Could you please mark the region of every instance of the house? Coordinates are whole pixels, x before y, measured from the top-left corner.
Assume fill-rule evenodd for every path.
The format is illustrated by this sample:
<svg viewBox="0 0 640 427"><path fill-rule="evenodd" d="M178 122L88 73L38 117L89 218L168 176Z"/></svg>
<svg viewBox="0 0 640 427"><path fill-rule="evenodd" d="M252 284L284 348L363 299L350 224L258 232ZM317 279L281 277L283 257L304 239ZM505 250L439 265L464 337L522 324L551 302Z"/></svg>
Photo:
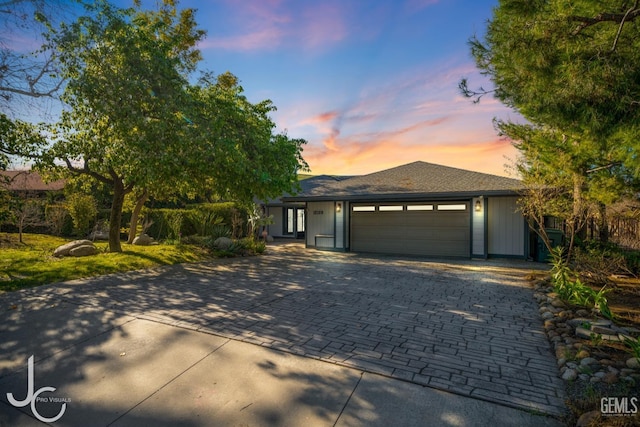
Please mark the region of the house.
<svg viewBox="0 0 640 427"><path fill-rule="evenodd" d="M525 220L517 209L518 191L524 187L519 180L418 161L367 175L335 179L323 175L306 185L299 194L282 196L276 205L268 205L268 212L275 215L276 223L269 228L272 235L303 232L306 247L328 250L444 257L506 257L529 258L530 232ZM276 211L283 215L277 218Z"/></svg>
<svg viewBox="0 0 640 427"><path fill-rule="evenodd" d="M269 235L276 238L282 238L303 239L305 236L305 211L306 207L304 202L292 201L284 202L283 198L293 196L290 194L286 194L280 198L268 201L265 205L265 215L273 217L273 223L268 228ZM351 177L340 176L320 175L306 178L299 181L299 187L300 195L311 191L318 187L328 185Z"/></svg>
<svg viewBox="0 0 640 427"><path fill-rule="evenodd" d="M39 173L31 170L14 170L10 171L0 171L0 184L10 192L21 197L44 197L47 193L63 191L66 180L57 180L50 182L45 182Z"/></svg>

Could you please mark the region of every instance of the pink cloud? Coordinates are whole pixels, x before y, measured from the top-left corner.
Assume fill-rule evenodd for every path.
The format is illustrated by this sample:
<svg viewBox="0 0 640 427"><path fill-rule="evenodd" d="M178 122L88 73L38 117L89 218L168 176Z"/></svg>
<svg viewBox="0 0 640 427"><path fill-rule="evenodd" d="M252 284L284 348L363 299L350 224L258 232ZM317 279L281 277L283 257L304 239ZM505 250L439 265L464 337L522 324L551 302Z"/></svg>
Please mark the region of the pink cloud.
<svg viewBox="0 0 640 427"><path fill-rule="evenodd" d="M230 15L229 20L234 22L235 34L226 36L216 36L214 32L198 46L202 49L215 48L240 51L252 51L268 49L274 49L283 45L297 46L304 49L316 49L339 42L348 36L348 27L346 20L346 13L342 2L314 4L301 6L298 2L276 0L266 1L255 0L247 1L229 0L227 10Z"/></svg>

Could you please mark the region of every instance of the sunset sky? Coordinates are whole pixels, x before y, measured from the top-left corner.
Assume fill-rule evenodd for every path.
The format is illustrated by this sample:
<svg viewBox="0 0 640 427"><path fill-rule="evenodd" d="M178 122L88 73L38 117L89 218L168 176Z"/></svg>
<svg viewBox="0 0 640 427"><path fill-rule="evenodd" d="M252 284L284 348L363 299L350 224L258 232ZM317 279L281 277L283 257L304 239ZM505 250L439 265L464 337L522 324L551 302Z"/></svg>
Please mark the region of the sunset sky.
<svg viewBox="0 0 640 427"><path fill-rule="evenodd" d="M313 174L363 174L419 160L500 175L508 175L505 165L514 159L516 152L509 142L497 136L492 123L494 117L517 120L519 116L488 96L478 105L462 97L457 86L462 77L469 78L471 87L492 87L478 72L469 51L468 40L474 34L482 35L497 0L182 0L178 6L197 8L196 21L208 34L199 46L205 59L199 68L217 73L229 71L239 78L249 100L255 103L270 98L278 109L272 116L279 129L293 138L303 138L308 141L303 154ZM119 6L130 6L133 0L114 0ZM143 0L144 7L152 7L156 0Z"/></svg>
<svg viewBox="0 0 640 427"><path fill-rule="evenodd" d="M199 46L205 58L205 67L219 73L229 71L238 76L251 102L270 98L279 109L272 117L281 130L286 130L290 137L307 139L304 156L314 174L363 174L419 160L506 176L505 165L516 156L511 144L497 136L492 123L494 117L517 119L515 114L490 97L475 105L460 95L457 85L462 77L469 77L472 87L491 85L481 78L469 53L468 38L475 34L482 35L496 1L486 0L334 0L312 1L288 0L230 0L202 1L192 0L180 4L198 9L197 22L208 31L207 37Z"/></svg>

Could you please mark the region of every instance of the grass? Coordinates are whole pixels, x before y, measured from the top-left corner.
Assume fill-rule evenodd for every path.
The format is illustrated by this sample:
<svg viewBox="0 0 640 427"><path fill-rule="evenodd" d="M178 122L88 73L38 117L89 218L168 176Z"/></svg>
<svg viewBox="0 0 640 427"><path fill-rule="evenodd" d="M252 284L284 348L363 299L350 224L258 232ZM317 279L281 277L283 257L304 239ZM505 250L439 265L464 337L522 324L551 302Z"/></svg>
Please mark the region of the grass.
<svg viewBox="0 0 640 427"><path fill-rule="evenodd" d="M108 244L104 242L95 242L101 253L95 256L76 258L72 257L56 258L51 255L56 247L70 240L46 235L32 234L25 234L23 238L24 244L19 244L17 235L3 234L0 237L0 293L51 283L112 273L136 270L161 265L168 265L189 262L195 262L206 258L208 254L204 249L191 245L171 245L163 244L151 246L136 246L122 243L123 253L107 253Z"/></svg>

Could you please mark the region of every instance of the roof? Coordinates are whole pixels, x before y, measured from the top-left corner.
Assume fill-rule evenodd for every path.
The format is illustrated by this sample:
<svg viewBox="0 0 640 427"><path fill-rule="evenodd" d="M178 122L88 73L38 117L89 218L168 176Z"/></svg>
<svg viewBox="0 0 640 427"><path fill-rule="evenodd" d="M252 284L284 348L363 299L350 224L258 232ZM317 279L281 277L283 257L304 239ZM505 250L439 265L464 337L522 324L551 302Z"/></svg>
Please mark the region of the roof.
<svg viewBox="0 0 640 427"><path fill-rule="evenodd" d="M319 187L326 186L347 179L352 178L352 176L319 175L315 176L311 176L307 178L301 179L298 182L300 189L299 191L293 191L290 193L286 193L279 198L267 200L269 205L276 205L282 203L282 199L287 198L294 197L299 194L305 194L310 192Z"/></svg>
<svg viewBox="0 0 640 427"><path fill-rule="evenodd" d="M8 178L8 184L6 188L11 191L55 191L62 190L65 184L65 180L58 180L47 183L43 180L40 174L34 171L28 170L15 170L13 171L0 171L0 175Z"/></svg>
<svg viewBox="0 0 640 427"><path fill-rule="evenodd" d="M429 197L469 197L485 195L513 195L523 188L521 180L418 161L412 163L373 173L315 186L294 196L284 196L283 201L335 200L338 198L346 200L397 199L413 199Z"/></svg>

